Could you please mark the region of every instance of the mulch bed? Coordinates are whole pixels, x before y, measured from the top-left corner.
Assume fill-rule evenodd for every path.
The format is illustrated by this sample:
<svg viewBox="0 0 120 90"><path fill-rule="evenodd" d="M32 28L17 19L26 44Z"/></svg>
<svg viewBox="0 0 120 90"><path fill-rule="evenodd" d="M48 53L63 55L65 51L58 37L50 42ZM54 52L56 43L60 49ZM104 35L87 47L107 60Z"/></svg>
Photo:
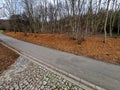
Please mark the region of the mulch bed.
<svg viewBox="0 0 120 90"><path fill-rule="evenodd" d="M85 37L85 41L81 44L79 45L76 40L72 40L70 37L65 34L38 34L28 33L28 36L23 36L25 35L21 32L13 33L15 32L8 32L4 34L21 40L29 42L40 45L45 46L52 48L53 48L64 51L79 55L86 56L97 59L98 60L104 61L107 62L116 64L120 64L120 38L107 38L107 44L103 43L103 37L96 37L98 36L92 37Z"/></svg>
<svg viewBox="0 0 120 90"><path fill-rule="evenodd" d="M5 70L16 61L16 59L20 56L14 52L6 47L0 44L0 74Z"/></svg>

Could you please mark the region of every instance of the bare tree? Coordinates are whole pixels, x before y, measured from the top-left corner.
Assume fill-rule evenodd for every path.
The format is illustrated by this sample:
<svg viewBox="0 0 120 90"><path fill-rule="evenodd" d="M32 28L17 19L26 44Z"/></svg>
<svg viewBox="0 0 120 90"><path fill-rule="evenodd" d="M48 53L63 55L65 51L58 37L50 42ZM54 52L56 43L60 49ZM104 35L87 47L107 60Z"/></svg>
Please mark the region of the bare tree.
<svg viewBox="0 0 120 90"><path fill-rule="evenodd" d="M108 1L99 0L93 1L95 0L63 0L65 1L60 0L20 0L19 2L21 1L21 5L18 6L22 6L23 6L21 11L22 12L18 13L19 10L16 8L18 5L16 0L6 0L6 10L8 15L10 16L14 15L15 16L19 16L19 18L13 23L16 23L13 28L17 28L17 25L19 25L19 27L24 27L23 32L31 32L36 33L40 32L43 33L47 32L52 33L61 33L65 32L69 33L72 38L79 41L77 42L80 43L83 41L84 41L84 36L96 34L98 32L104 33L104 42L106 42L107 32L108 31L109 31L111 36L114 29L115 25L119 34L120 28L119 22L120 21L116 22L118 18L118 5L119 7L117 0L107 0ZM113 2L113 5L111 6L111 1ZM110 19L110 23L108 22ZM19 24L17 24L18 22L19 20ZM110 6L112 7L110 8L109 8ZM111 28L110 29L110 30L107 29ZM12 18L13 19L16 17ZM106 4L106 8L105 6Z"/></svg>
<svg viewBox="0 0 120 90"><path fill-rule="evenodd" d="M14 29L13 30L16 34L17 29L16 20L18 18L13 16L15 15L18 13L19 13L18 7L19 8L17 5L19 2L15 0L5 0L5 7L4 5L5 11L5 16L8 17L8 15L11 19L10 22L10 27L11 25L10 29ZM12 16L15 18L11 18Z"/></svg>
<svg viewBox="0 0 120 90"><path fill-rule="evenodd" d="M117 24L118 27L117 34L120 35L120 21L119 19L118 21L118 26ZM118 4L118 18L120 19L120 4Z"/></svg>
<svg viewBox="0 0 120 90"><path fill-rule="evenodd" d="M107 25L109 12L109 8L110 2L112 0L107 0L107 4L106 13L106 17L104 27L104 43L106 43L107 33L106 29Z"/></svg>
<svg viewBox="0 0 120 90"><path fill-rule="evenodd" d="M112 9L111 9L110 22L110 29L109 34L110 32L110 37L112 37L112 33L114 25L115 19L117 12L116 14L117 6L117 0L113 0Z"/></svg>

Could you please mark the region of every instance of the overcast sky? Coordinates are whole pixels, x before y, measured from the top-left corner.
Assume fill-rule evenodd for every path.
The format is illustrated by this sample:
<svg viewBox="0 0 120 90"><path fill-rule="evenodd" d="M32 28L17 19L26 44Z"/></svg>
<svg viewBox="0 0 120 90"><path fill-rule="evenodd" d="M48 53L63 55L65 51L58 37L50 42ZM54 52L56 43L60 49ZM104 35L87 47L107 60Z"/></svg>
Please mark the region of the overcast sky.
<svg viewBox="0 0 120 90"><path fill-rule="evenodd" d="M3 14L4 10L3 7L2 9L4 1L2 0L0 0L0 18L3 18Z"/></svg>
<svg viewBox="0 0 120 90"><path fill-rule="evenodd" d="M5 11L6 10L1 7L3 7L5 2L3 1L5 0L0 0L0 20L2 17L2 19L6 18ZM102 0L102 2L106 1L107 0ZM53 0L51 0L49 1L53 2ZM120 0L117 1L120 3ZM97 1L95 0L94 0L92 1ZM90 0L88 0L88 1L89 1Z"/></svg>

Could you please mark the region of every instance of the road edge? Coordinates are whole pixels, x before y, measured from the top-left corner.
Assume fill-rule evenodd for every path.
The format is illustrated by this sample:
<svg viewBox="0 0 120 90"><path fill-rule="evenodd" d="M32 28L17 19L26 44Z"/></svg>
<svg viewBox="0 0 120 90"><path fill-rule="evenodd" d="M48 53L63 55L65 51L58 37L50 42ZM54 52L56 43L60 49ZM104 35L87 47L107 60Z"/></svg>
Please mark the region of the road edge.
<svg viewBox="0 0 120 90"><path fill-rule="evenodd" d="M86 90L107 90L103 88L91 83L87 81L77 77L71 74L57 68L53 67L53 66L42 61L43 59L40 60L34 57L27 54L21 52L12 47L3 41L1 43L0 41L1 44L7 47L20 55L26 58L27 58L33 62L34 62L49 70L54 73L60 76L73 83L81 87Z"/></svg>

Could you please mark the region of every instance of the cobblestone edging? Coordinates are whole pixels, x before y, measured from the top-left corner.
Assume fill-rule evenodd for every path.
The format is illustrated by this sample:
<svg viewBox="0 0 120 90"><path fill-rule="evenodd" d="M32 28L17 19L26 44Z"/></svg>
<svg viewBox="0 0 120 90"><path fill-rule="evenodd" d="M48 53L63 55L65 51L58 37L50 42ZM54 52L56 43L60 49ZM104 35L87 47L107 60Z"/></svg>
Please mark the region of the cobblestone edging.
<svg viewBox="0 0 120 90"><path fill-rule="evenodd" d="M72 83L57 75L51 72L37 64L30 61L21 57L19 57L17 61L11 66L10 67L9 69L2 74L0 76L0 90L85 90L80 87Z"/></svg>

